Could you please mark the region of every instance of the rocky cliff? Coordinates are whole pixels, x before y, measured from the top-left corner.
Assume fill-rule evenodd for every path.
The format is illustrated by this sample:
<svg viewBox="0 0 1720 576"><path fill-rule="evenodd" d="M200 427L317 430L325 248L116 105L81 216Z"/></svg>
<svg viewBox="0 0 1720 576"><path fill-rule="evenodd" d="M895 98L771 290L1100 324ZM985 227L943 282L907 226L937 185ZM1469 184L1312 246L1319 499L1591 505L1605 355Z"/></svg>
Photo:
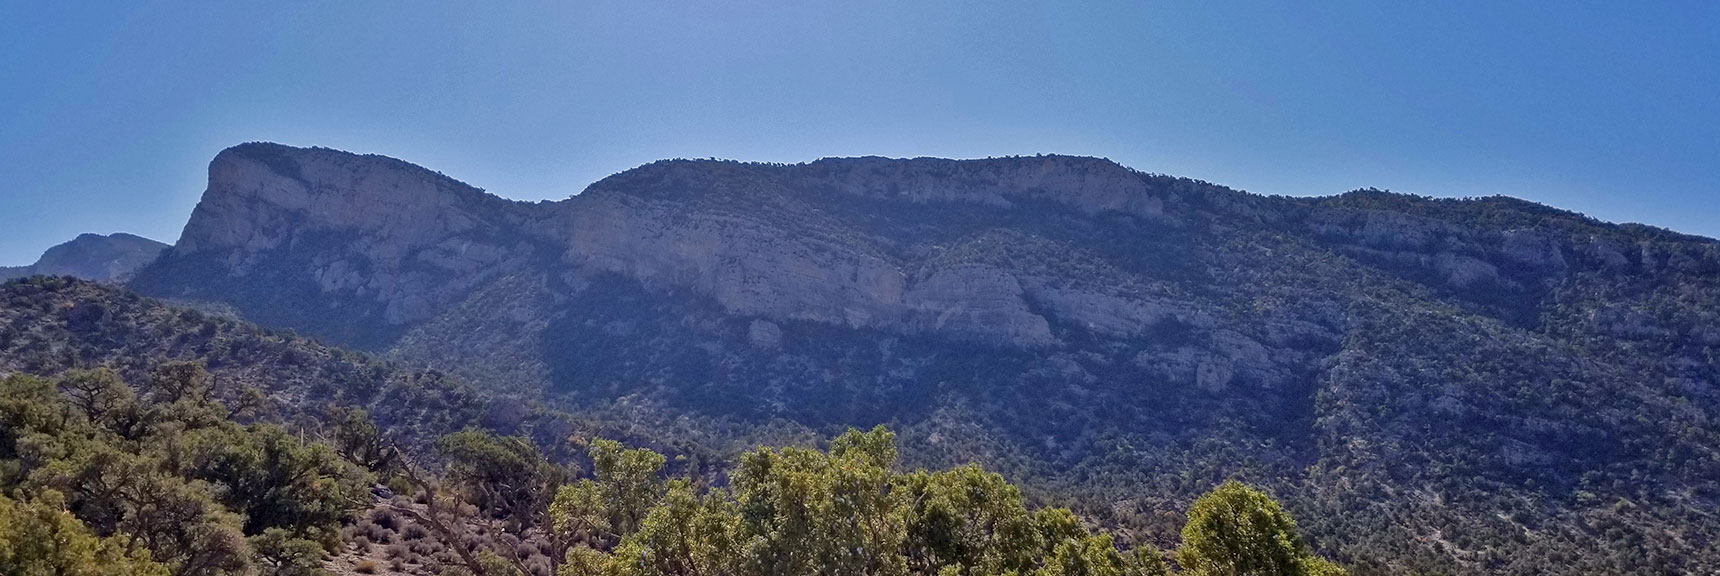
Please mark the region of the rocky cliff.
<svg viewBox="0 0 1720 576"><path fill-rule="evenodd" d="M896 236L893 223L854 221L870 204L910 207L917 210L1021 213L1041 204L1086 217L1118 217L1175 226L1164 214L1165 200L1132 171L1104 160L1062 157L973 162L939 160L833 159L796 167L677 161L657 163L607 179L563 202L531 204L507 201L427 170L382 157L252 143L222 152L210 165L210 187L169 257L175 262L214 265L225 278L286 275L281 284L369 308L363 314L335 321L406 326L431 319L488 279L527 271L548 272L572 288L594 274L615 273L651 286L686 288L712 299L732 314L907 333L931 333L1023 347L1055 343L1046 316L1028 309L1037 302L1081 322L1100 321L1126 332L1159 315L1107 294L1129 286L1052 286L1056 270L1019 271L960 254L964 245L1002 241L991 231L968 227L967 235L938 238L955 246ZM195 296L201 283L176 284L156 273L139 284ZM271 258L298 258L286 271ZM351 343L387 346L387 340Z"/></svg>
<svg viewBox="0 0 1720 576"><path fill-rule="evenodd" d="M904 431L910 458L926 464L980 460L1093 504L1088 512L1153 535L1163 533L1158 513L1225 476L1244 476L1278 487L1322 535L1347 534L1339 555L1377 571L1527 571L1568 555L1573 571L1615 571L1669 557L1717 559L1714 479L1720 472L1720 242L1642 226L1614 225L1515 199L1439 200L1366 190L1325 198L1265 197L1188 179L1141 173L1102 159L1053 156L976 160L844 158L792 165L666 160L616 174L561 202L513 203L398 159L249 143L223 152L211 163L209 187L179 242L131 283L143 293L229 303L249 318L441 369L529 398L634 414L646 403L680 426L708 421L707 429L788 422L818 430L891 421Z"/></svg>
<svg viewBox="0 0 1720 576"><path fill-rule="evenodd" d="M125 233L116 233L109 235L83 234L70 241L49 248L33 265L15 267L0 267L0 280L36 275L59 275L99 281L120 280L128 279L133 272L154 260L168 245L149 239Z"/></svg>

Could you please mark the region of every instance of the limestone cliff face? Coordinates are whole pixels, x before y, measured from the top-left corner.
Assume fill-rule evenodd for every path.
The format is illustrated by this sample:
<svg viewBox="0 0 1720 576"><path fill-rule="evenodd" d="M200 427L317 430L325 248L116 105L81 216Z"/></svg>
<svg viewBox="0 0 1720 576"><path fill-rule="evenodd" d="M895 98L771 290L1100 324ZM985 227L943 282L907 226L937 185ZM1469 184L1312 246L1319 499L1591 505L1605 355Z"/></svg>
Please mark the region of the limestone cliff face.
<svg viewBox="0 0 1720 576"><path fill-rule="evenodd" d="M828 217L774 183L757 181L758 186L772 186L768 197L757 190L747 190L750 197L724 198L729 202L651 198L652 188L638 189L624 184L602 183L562 204L560 233L566 241L563 262L574 275L615 272L651 285L684 287L714 299L732 313L780 319L796 319L852 326L879 326L898 322L905 309L902 303L906 280L898 262L880 249L879 241ZM722 190L695 190L699 193L721 194Z"/></svg>
<svg viewBox="0 0 1720 576"><path fill-rule="evenodd" d="M141 267L151 262L169 246L150 239L124 233L115 233L110 235L83 234L72 240L50 248L32 265L16 267L0 267L0 280L35 275L59 275L99 281L123 281Z"/></svg>
<svg viewBox="0 0 1720 576"><path fill-rule="evenodd" d="M1154 220L1165 218L1164 204L1135 173L1108 161L1087 158L1049 157L963 162L942 160L834 159L793 167L707 162L662 162L613 177L566 201L538 204L510 202L421 168L383 157L249 143L223 152L210 164L209 187L170 256L174 262L198 261L221 282L267 277L272 289L310 291L307 297L343 299L375 310L359 321L405 326L433 318L491 278L529 272L555 277L572 295L591 274L616 273L654 287L692 290L737 315L909 333L930 333L1003 345L1040 346L1057 342L1038 303L1084 324L1131 325L1135 331L1153 315L1115 295L1044 287L1050 279L1000 263L956 261L943 257L947 248L969 248L959 236L948 246L890 233L889 227L852 219L867 204L894 210L1023 213L1043 204L1083 217L1113 213ZM195 296L204 286L165 278L165 267L143 282L157 292Z"/></svg>
<svg viewBox="0 0 1720 576"><path fill-rule="evenodd" d="M175 249L184 255L210 250L238 250L253 254L279 248L301 227L361 232L374 259L398 264L417 246L432 245L446 237L474 230L487 215L475 212L484 200L483 192L447 178L380 157L365 157L318 149L302 150L266 145L245 145L223 151L209 165L209 187Z"/></svg>
<svg viewBox="0 0 1720 576"><path fill-rule="evenodd" d="M711 297L732 313L912 333L933 333L1023 347L1055 343L1046 317L1031 309L1029 285L1046 283L1029 271L995 263L953 262L938 256L952 247L891 231L891 223L876 221L894 212L1024 214L1043 204L1080 216L1116 213L1153 220L1165 219L1164 201L1148 189L1139 175L1111 162L1091 158L1041 157L982 161L858 159L828 159L801 166L775 167L729 163L663 162L600 182L566 203L567 263L579 269L614 271L645 281L688 286ZM1066 290L1037 290L1041 300L1061 301ZM1077 305L1060 307L1066 311L1090 309Z"/></svg>
<svg viewBox="0 0 1720 576"><path fill-rule="evenodd" d="M472 346L492 351L505 335L538 342L548 323L601 278L624 278L649 294L686 294L714 306L726 317L778 326L786 322L1029 350L1116 343L1133 350L1120 359L1162 376L1217 389L1238 378L1262 385L1285 380L1303 356L1262 352L1262 342L1336 342L1342 321L1302 314L1249 327L1231 326L1237 288L1213 283L1240 272L1243 230L1264 230L1433 290L1512 322L1534 322L1534 308L1558 283L1583 270L1696 273L1720 267L1713 242L1631 240L1576 224L1563 213L1508 199L1485 200L1512 218L1481 226L1456 215L1473 204L1428 201L1370 190L1313 201L1258 197L1188 180L1141 174L1103 159L1057 156L976 160L848 158L785 166L715 161L661 161L606 178L566 201L535 203L510 202L426 169L386 157L250 143L223 152L211 163L208 189L177 244L133 284L150 293L228 301L258 319L374 349L390 349L404 336L425 356L465 354L457 350L429 351L424 345L454 338L448 315L471 316L510 291L489 285L532 286L535 322ZM1653 330L1617 330L1628 313L1592 313L1597 332L1651 334ZM793 335L747 328L744 340L777 342ZM1706 334L1695 325L1666 327L1666 333Z"/></svg>
<svg viewBox="0 0 1720 576"><path fill-rule="evenodd" d="M362 156L324 149L302 149L270 144L246 144L223 151L209 165L209 186L165 264L146 272L139 282L164 294L197 297L244 285L247 289L346 300L365 311L354 322L379 322L393 327L427 320L481 282L516 266L531 255L531 246L522 243L522 230L536 214L534 205L510 202L423 168L380 156ZM195 263L198 274L175 277Z"/></svg>

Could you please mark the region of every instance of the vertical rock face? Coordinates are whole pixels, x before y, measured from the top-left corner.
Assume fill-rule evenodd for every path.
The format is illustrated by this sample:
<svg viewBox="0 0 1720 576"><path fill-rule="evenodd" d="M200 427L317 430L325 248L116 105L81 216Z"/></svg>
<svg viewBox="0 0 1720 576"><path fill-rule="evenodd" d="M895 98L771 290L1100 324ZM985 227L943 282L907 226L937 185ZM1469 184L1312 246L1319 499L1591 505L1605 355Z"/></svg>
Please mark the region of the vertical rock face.
<svg viewBox="0 0 1720 576"><path fill-rule="evenodd" d="M684 286L713 299L730 313L914 334L930 334L1010 346L1033 347L1055 343L1049 319L1034 309L1026 286L1049 283L1048 271L1017 268L1009 263L968 261L963 258L986 257L987 243L1006 242L986 217L1019 218L1036 210L1073 217L1118 216L1168 226L1164 199L1134 172L1105 160L1057 156L977 161L864 159L829 159L798 166L770 166L723 162L664 161L604 180L564 204L567 263L576 270L617 272L645 283ZM1031 245L1044 240L1023 237Z"/></svg>
<svg viewBox="0 0 1720 576"><path fill-rule="evenodd" d="M387 157L255 143L224 150L210 165L209 187L177 244L133 284L150 293L231 300L260 317L355 344L384 349L412 327L446 313L497 277L532 276L559 300L574 297L597 275L625 277L647 290L694 294L733 316L943 338L1025 349L1064 345L1073 329L1107 338L1139 338L1166 324L1211 330L1220 299L1190 297L1214 262L1201 263L1203 235L1260 226L1286 226L1302 240L1484 308L1507 320L1545 297L1550 285L1578 270L1700 269L1713 265L1712 242L1624 249L1616 239L1533 224L1569 215L1516 201L1490 200L1521 216L1521 227L1478 227L1440 213L1442 205L1371 190L1309 202L1250 196L1198 182L1144 175L1102 159L1058 156L974 160L851 158L782 166L715 161L661 161L607 178L568 200L533 204L505 200L432 171Z"/></svg>
<svg viewBox="0 0 1720 576"><path fill-rule="evenodd" d="M904 275L898 263L880 250L879 242L826 217L782 189L775 198L760 198L729 205L695 206L596 188L564 203L562 237L566 239L564 261L572 274L617 273L651 285L685 287L715 300L731 313L852 326L880 326L901 316Z"/></svg>
<svg viewBox="0 0 1720 576"><path fill-rule="evenodd" d="M1719 475L1720 367L1720 243L1640 226L1613 225L1514 199L1439 200L1366 190L1325 198L1262 197L1188 179L1143 174L1102 159L1053 156L975 160L847 158L788 165L663 160L609 177L562 202L514 203L397 159L250 143L222 152L211 165L209 186L177 245L139 272L130 286L149 294L223 301L252 319L457 373L495 388L575 402L648 400L674 413L835 428L892 421L939 443L970 442L987 453L1020 453L1109 502L1144 485L1188 488L1183 471L1284 479L1296 505L1325 510L1378 510L1357 495L1485 485L1497 498L1450 493L1351 518L1388 548L1454 558L1425 529L1498 516L1468 501L1567 502L1579 488L1605 504L1640 495L1604 492L1636 476L1656 478L1655 493L1692 495L1667 517L1694 518L1715 504L1710 480ZM1622 541L1569 530L1547 538L1601 550L1644 538L1665 549L1709 541L1699 526L1681 534L1633 524ZM1607 512L1571 504L1533 518ZM1155 514L1144 500L1132 514Z"/></svg>
<svg viewBox="0 0 1720 576"><path fill-rule="evenodd" d="M513 269L534 255L528 232L537 213L534 205L510 202L417 166L381 156L362 156L324 149L302 149L270 144L246 144L223 151L209 165L209 188L191 216L179 242L169 250L163 262L143 272L133 284L142 290L179 297L227 299L262 320L308 330L350 344L385 345L412 323L427 321L481 283Z"/></svg>
<svg viewBox="0 0 1720 576"><path fill-rule="evenodd" d="M572 292L591 274L614 273L650 286L690 290L715 302L731 314L906 333L931 333L1004 345L1039 346L1054 343L1048 319L1031 309L1025 286L1049 280L1008 266L937 260L947 246L894 234L890 222L857 222L847 218L870 206L895 210L1020 213L1040 204L1078 216L1118 214L1149 219L1164 219L1164 202L1134 173L1111 162L1086 158L1050 157L964 162L941 160L836 159L789 167L713 162L661 162L605 180L566 202L530 204L507 201L435 173L389 158L249 143L224 151L210 164L209 187L165 264L150 271L137 284L152 292L191 297L265 289L300 299L331 299L362 313L346 322L404 327L430 319L493 277L528 272L554 277ZM343 319L305 317L287 323L331 335L364 331L321 325ZM968 226L964 233L985 234L984 228Z"/></svg>
<svg viewBox="0 0 1720 576"><path fill-rule="evenodd" d="M96 281L125 280L135 271L154 260L168 245L156 241L125 233L115 233L110 235L82 234L73 240L49 248L33 265L17 267L0 267L0 280L35 275L61 275Z"/></svg>
<svg viewBox="0 0 1720 576"><path fill-rule="evenodd" d="M300 227L359 233L367 240L367 254L375 261L396 267L417 250L455 236L502 225L494 220L510 203L459 182L400 161L374 156L359 156L323 149L299 149L267 144L250 144L224 150L209 166L209 190L193 214L175 252L191 254L207 250L240 250L254 254L278 248Z"/></svg>

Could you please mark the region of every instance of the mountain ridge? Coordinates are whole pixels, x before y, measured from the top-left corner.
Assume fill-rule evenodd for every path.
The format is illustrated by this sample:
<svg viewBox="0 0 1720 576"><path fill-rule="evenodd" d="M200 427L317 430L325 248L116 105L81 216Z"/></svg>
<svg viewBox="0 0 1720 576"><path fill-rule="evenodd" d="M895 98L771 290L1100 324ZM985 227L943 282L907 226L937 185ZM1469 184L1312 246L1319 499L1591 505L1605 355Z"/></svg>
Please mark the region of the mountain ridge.
<svg viewBox="0 0 1720 576"><path fill-rule="evenodd" d="M795 165L665 160L613 175L562 201L530 203L506 200L399 160L265 145L222 153L211 165L210 188L177 245L129 284L150 296L223 302L263 325L286 327L554 405L610 410L642 403L711 432L783 421L821 431L893 422L910 460L936 466L972 458L1088 504L1087 513L1161 539L1160 510L1175 509L1204 483L1234 476L1260 480L1283 492L1316 541L1337 542L1339 559L1380 571L1530 572L1566 556L1572 571L1619 570L1661 561L1715 562L1712 477L1720 473L1720 443L1712 425L1720 411L1720 242L1648 227L1616 225L1516 199L1440 200L1368 190L1321 198L1260 196L1189 179L1141 173L1102 159L1050 156L981 160L828 159ZM1615 510L1617 499L1646 504Z"/></svg>
<svg viewBox="0 0 1720 576"><path fill-rule="evenodd" d="M1258 196L1196 181L1139 173L1103 159L1057 156L960 161L935 159L890 160L881 158L823 159L809 163L785 165L703 160L666 160L652 163L599 180L578 195L563 200L532 203L505 199L415 165L377 155L359 156L327 149L298 149L272 144L245 144L223 152L212 164L212 178L219 179L233 155L263 162L273 173L304 184L293 153L371 163L413 174L412 182L383 183L392 186L432 183L434 203L425 197L402 196L385 205L340 205L323 209L349 217L369 215L393 220L369 222L330 221L331 227L362 228L368 225L386 235L415 229L400 222L435 222L416 238L389 238L396 242L379 252L398 268L406 250L439 251L439 255L420 258L463 260L440 263L446 268L484 266L499 256L486 251L510 249L505 228L555 244L572 244L572 251L557 245L539 248L561 252L563 263L584 263L610 268L629 266L631 275L648 277L687 272L668 262L656 262L657 269L641 269L641 262L620 263L615 251L629 248L617 240L616 214L628 214L633 204L666 201L662 194L679 193L678 201L727 204L728 216L759 217L816 219L829 209L796 205L798 195L848 194L864 202L884 196L917 204L929 202L971 203L1006 210L1018 203L1049 200L1092 215L1116 212L1178 227L1177 213L1191 211L1190 202L1200 202L1205 208L1243 218L1281 218L1285 215L1357 204L1411 205L1423 208L1459 203L1502 203L1499 199L1439 200L1375 191L1358 191L1331 197L1301 198ZM1411 234L1427 235L1450 225L1436 215L1374 213L1363 207L1359 231L1337 230L1339 223L1321 222L1322 234L1362 233L1363 242L1395 247L1393 239L1382 237L1412 226ZM248 221L242 213L229 218L200 204L176 253L196 252L205 243L257 251L267 245L248 245L235 235L262 242L282 235L207 226L199 218L228 223ZM1589 233L1634 229L1511 198L1511 211L1532 216L1519 224L1531 224L1537 219L1570 219L1593 225ZM1089 169L1074 176L1078 183L1069 186L1066 173L1062 189L1028 186L998 188L998 182L1018 182L1021 172L1037 178L1073 162ZM389 300L384 320L396 324L427 318L426 303L401 293ZM1459 254L1432 264L1459 278L1460 283L1490 279L1495 272ZM768 193L770 178L796 177L758 173L768 170L810 172L811 184L789 192L747 199L747 193ZM750 180L759 186L737 190L732 186L718 190L701 178L709 171L730 172L725 178ZM864 189L842 179L858 173L891 182L892 190ZM997 175L993 166L1036 163L1040 170L1018 170L1010 178ZM438 222L437 208L447 208L452 201L464 206L454 222ZM291 214L310 196L288 195L275 198ZM1645 226L1646 234L1695 241L1713 241ZM1539 240L1528 239L1503 249L1535 258L1524 250L1546 250L1546 246L1526 246ZM1096 187L1078 179L1098 171L1113 185ZM895 291L895 278L874 278L872 290ZM357 281L337 267L322 284ZM890 170L910 169L905 183L889 179ZM453 296L446 289L431 298L444 306ZM881 247L875 238L855 244L875 252ZM838 226L795 226L800 232L842 228ZM430 242L457 238L462 244L431 247ZM469 232L498 242L476 242L460 235ZM685 196L685 192L696 188L704 192L697 198ZM348 194L339 201L377 197ZM936 185L926 183L928 171L940 179ZM1425 239L1409 238L1404 245L1414 247ZM1619 251L1603 244L1594 249L1609 253ZM1166 194L1174 195L1173 204L1166 213ZM777 315L814 314L798 309ZM559 224L551 221L558 217L577 221ZM221 238L208 238L206 234L227 234ZM1274 210L1261 210L1261 204L1270 204ZM639 197L641 188L651 194ZM278 227L293 223L273 222Z"/></svg>

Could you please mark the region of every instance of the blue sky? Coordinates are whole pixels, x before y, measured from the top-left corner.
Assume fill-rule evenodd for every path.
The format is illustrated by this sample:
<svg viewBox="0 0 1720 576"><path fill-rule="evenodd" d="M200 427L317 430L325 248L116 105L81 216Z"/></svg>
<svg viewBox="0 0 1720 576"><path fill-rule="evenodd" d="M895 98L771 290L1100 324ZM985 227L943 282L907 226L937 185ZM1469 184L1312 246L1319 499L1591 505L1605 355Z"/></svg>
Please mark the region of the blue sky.
<svg viewBox="0 0 1720 576"><path fill-rule="evenodd" d="M207 161L222 147L255 139L399 156L515 199L566 198L598 178L662 157L713 157L785 162L851 155L977 157L1050 152L1104 156L1139 169L1200 178L1260 193L1320 195L1371 186L1434 196L1513 195L1616 221L1636 221L1720 237L1720 2L1191 2L625 0L596 2L80 2L0 0L0 264L20 264L80 232L128 231L172 242L203 189Z"/></svg>

